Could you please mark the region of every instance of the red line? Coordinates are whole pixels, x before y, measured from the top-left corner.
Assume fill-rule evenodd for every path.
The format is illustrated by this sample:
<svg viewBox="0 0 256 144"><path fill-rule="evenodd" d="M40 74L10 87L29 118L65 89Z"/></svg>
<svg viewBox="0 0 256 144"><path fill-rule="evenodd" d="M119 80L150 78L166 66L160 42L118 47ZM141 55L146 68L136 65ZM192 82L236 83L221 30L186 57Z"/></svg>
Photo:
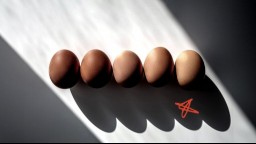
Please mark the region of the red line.
<svg viewBox="0 0 256 144"><path fill-rule="evenodd" d="M176 101L175 106L176 104L181 111L182 111L181 116L183 119L186 118L186 117L189 112L195 114L199 114L199 111L196 110L191 108L190 106L192 101L194 100L192 98L182 103L177 103Z"/></svg>

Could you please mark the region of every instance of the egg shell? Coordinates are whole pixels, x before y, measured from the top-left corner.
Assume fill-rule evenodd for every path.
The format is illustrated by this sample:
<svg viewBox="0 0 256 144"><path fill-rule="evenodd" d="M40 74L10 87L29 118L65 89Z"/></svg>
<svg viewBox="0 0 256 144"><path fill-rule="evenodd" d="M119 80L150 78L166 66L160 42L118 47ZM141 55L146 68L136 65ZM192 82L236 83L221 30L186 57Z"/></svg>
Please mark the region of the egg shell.
<svg viewBox="0 0 256 144"><path fill-rule="evenodd" d="M178 84L183 87L187 88L191 88L200 84L201 83L205 76L205 66L203 60L200 55L196 52L192 50L185 50L187 51L183 51L177 58L175 63L175 67Z"/></svg>
<svg viewBox="0 0 256 144"><path fill-rule="evenodd" d="M153 86L158 87L162 86L168 83L171 79L173 75L174 65L172 56L169 51L165 48L161 47L159 47L150 51L145 60L144 65L144 69L145 75L147 82Z"/></svg>
<svg viewBox="0 0 256 144"><path fill-rule="evenodd" d="M80 77L80 64L78 59L74 53L68 50L59 50L52 58L49 67L49 74L50 78L54 85L55 85L60 88L62 88L64 89L73 87L78 81Z"/></svg>
<svg viewBox="0 0 256 144"><path fill-rule="evenodd" d="M110 80L112 76L112 66L110 61L108 57L105 53L100 50L95 49L90 51L84 56L84 57L81 64L81 71L80 69L82 80L90 86L95 88L99 88L105 86Z"/></svg>
<svg viewBox="0 0 256 144"><path fill-rule="evenodd" d="M117 83L123 86L124 87L128 87L126 88L132 87L139 83L143 75L143 67L141 62L139 58L134 52L129 51L125 51L115 58L113 65L113 69L114 77Z"/></svg>

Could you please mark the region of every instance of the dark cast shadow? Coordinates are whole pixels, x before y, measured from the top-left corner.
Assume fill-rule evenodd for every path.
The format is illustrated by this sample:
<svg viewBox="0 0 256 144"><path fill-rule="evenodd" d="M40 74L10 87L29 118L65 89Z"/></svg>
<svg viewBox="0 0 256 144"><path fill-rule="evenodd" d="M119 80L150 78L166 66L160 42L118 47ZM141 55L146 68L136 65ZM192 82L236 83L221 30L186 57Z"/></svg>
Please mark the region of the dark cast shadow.
<svg viewBox="0 0 256 144"><path fill-rule="evenodd" d="M98 128L106 132L114 132L117 123L116 118L125 126L134 132L141 133L145 131L147 127L147 120L160 130L168 132L174 128L174 120L176 120L185 127L191 130L197 130L201 128L203 121L216 130L221 131L227 131L230 125L231 119L227 105L222 95L214 83L206 76L200 87L190 90L183 89L175 82L159 88L152 87L144 79L136 86L132 88L124 88L120 86L113 79L105 87L96 89L88 86L81 81L76 86L71 89L71 92L76 102L86 117ZM181 116L181 112L175 104L177 102L181 103L193 98L191 108L198 110L200 114L195 114L189 113L184 120Z"/></svg>

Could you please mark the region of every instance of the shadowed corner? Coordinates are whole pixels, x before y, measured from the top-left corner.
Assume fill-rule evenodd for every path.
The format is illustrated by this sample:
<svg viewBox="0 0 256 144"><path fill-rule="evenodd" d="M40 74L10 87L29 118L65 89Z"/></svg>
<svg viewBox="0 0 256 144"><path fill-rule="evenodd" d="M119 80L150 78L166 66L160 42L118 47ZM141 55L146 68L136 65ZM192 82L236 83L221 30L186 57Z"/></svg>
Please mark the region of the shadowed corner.
<svg viewBox="0 0 256 144"><path fill-rule="evenodd" d="M167 132L172 131L175 125L174 120L175 119L185 127L191 130L197 130L201 128L203 121L216 130L221 131L225 131L229 128L231 120L227 105L221 93L209 77L206 77L201 85L201 87L193 90L188 90L180 88L176 83L169 84L163 87L156 88L149 85L144 78L137 86L130 88L124 88L118 85L113 78L105 87L96 89L88 86L80 81L76 86L71 89L71 92L76 102L86 117L97 127L103 131L108 132L113 132L116 128L117 125L116 118L125 126L134 132L141 133L145 131L147 127L147 120L160 130ZM174 104L177 102L181 103L193 98L191 108L198 110L200 113L199 115L188 113L184 120L181 116L181 110Z"/></svg>
<svg viewBox="0 0 256 144"><path fill-rule="evenodd" d="M0 89L0 111L1 115L0 120L0 143L54 143L52 142L61 143L66 143L70 142L75 143L85 142L92 143L99 143L100 141L83 124L72 112L43 81L13 49L0 35L0 65L1 69L0 82L1 80Z"/></svg>

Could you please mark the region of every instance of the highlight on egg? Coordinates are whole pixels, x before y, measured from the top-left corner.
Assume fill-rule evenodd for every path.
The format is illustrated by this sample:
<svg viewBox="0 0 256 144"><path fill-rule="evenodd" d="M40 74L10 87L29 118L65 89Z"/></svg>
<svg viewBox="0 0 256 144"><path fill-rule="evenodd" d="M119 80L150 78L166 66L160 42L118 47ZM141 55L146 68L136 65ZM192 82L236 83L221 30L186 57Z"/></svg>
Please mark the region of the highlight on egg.
<svg viewBox="0 0 256 144"><path fill-rule="evenodd" d="M158 87L162 86L166 84L171 80L173 75L174 65L173 59L171 53L165 48L161 47L157 47L150 51L145 60L144 65L144 69L145 75L147 82L153 86Z"/></svg>
<svg viewBox="0 0 256 144"><path fill-rule="evenodd" d="M84 56L84 57L81 64L81 69L80 71L82 80L91 87L98 88L105 86L110 80L112 76L112 66L110 61L108 57L105 53L100 50L95 49L90 51Z"/></svg>
<svg viewBox="0 0 256 144"><path fill-rule="evenodd" d="M183 51L177 58L174 65L173 59L171 53L165 48L161 47L157 47L150 51L145 60L144 65L144 70L140 59L134 52L126 50L116 57L113 63L113 69L110 61L108 57L105 53L100 50L95 49L88 52L84 57L81 63L81 68L78 59L74 53L68 50L61 50L56 53L52 58L49 67L49 74L50 78L54 85L60 88L70 88L74 86L78 81L80 77L84 82L90 86L95 88L99 88L105 86L111 79L113 73L116 82L122 86L128 88L132 87L139 83L145 74L146 81L151 85L157 87L163 86L172 80L174 75L180 87L189 88L200 85L205 76L205 67L204 62L202 58L196 51L190 50Z"/></svg>
<svg viewBox="0 0 256 144"><path fill-rule="evenodd" d="M143 75L143 67L141 62L139 58L134 52L130 51L125 51L116 57L113 63L113 72L116 82L124 87L129 88L134 86L139 83Z"/></svg>
<svg viewBox="0 0 256 144"><path fill-rule="evenodd" d="M80 64L78 59L74 53L68 50L61 50L56 53L55 53L50 62L49 67L49 75L51 80L54 85L60 88L64 89L73 87L78 81L80 77L80 72L79 74L80 68Z"/></svg>
<svg viewBox="0 0 256 144"><path fill-rule="evenodd" d="M199 85L201 83L205 76L205 66L202 57L196 52L192 50L185 50L187 51L183 51L177 58L175 64L175 72L177 77L177 81L179 85L185 88L192 88Z"/></svg>

